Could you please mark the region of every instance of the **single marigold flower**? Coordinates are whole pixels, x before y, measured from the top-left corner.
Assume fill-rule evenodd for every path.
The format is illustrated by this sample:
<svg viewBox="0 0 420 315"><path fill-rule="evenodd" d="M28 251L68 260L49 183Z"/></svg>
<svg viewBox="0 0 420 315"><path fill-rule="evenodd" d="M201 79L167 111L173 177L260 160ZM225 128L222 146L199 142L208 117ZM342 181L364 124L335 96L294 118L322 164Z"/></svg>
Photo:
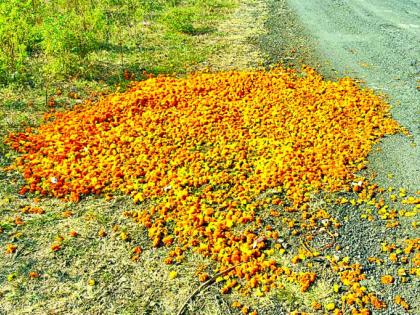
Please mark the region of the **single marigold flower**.
<svg viewBox="0 0 420 315"><path fill-rule="evenodd" d="M102 237L106 237L107 236L107 232L103 229L101 228L98 232L98 236Z"/></svg>
<svg viewBox="0 0 420 315"><path fill-rule="evenodd" d="M63 212L62 215L64 218L67 218L72 216L73 214L71 211L67 210Z"/></svg>
<svg viewBox="0 0 420 315"><path fill-rule="evenodd" d="M169 274L169 279L173 280L174 279L177 277L178 273L175 271L171 271Z"/></svg>
<svg viewBox="0 0 420 315"><path fill-rule="evenodd" d="M17 248L17 245L13 244L7 244L6 249L6 251L4 251L8 254L11 254L16 252Z"/></svg>
<svg viewBox="0 0 420 315"><path fill-rule="evenodd" d="M132 251L133 253L138 255L142 253L142 248L139 246L137 246L133 248Z"/></svg>
<svg viewBox="0 0 420 315"><path fill-rule="evenodd" d="M400 306L406 310L409 310L410 309L410 305L406 302L406 300L399 295L397 295L394 300L396 304L400 305Z"/></svg>
<svg viewBox="0 0 420 315"><path fill-rule="evenodd" d="M129 241L131 238L129 234L125 232L121 232L120 235L121 240L125 241Z"/></svg>
<svg viewBox="0 0 420 315"><path fill-rule="evenodd" d="M23 219L19 216L16 216L15 219L15 221L14 221L16 225L23 225L24 223Z"/></svg>
<svg viewBox="0 0 420 315"><path fill-rule="evenodd" d="M392 284L394 282L394 278L390 275L385 275L381 277L381 283L387 285Z"/></svg>
<svg viewBox="0 0 420 315"><path fill-rule="evenodd" d="M209 279L209 275L206 273L201 273L199 276L199 280L200 282L204 282L208 280Z"/></svg>
<svg viewBox="0 0 420 315"><path fill-rule="evenodd" d="M311 303L311 307L316 310L320 310L322 307L320 303L316 301L314 301Z"/></svg>
<svg viewBox="0 0 420 315"><path fill-rule="evenodd" d="M61 248L61 244L55 243L51 245L51 250L54 252L56 252L60 250Z"/></svg>

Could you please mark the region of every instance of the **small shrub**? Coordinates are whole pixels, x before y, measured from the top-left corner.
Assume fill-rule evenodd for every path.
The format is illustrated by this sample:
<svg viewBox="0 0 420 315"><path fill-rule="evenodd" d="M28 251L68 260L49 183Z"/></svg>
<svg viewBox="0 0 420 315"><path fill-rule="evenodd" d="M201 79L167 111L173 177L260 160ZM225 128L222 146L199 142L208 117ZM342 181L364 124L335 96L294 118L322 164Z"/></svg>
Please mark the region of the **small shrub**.
<svg viewBox="0 0 420 315"><path fill-rule="evenodd" d="M192 35L196 34L199 30L194 27L194 23L198 20L198 15L197 10L191 7L175 7L167 11L163 18L165 23L171 30L182 33Z"/></svg>

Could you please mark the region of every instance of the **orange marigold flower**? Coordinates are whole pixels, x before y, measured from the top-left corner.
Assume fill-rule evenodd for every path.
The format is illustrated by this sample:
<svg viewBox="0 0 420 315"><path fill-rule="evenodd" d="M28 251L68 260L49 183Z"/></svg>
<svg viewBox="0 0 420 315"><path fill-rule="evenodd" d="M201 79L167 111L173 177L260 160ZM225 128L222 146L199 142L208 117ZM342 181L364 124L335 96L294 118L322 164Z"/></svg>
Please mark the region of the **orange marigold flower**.
<svg viewBox="0 0 420 315"><path fill-rule="evenodd" d="M142 248L139 246L137 246L133 248L132 251L133 253L138 255L142 253Z"/></svg>
<svg viewBox="0 0 420 315"><path fill-rule="evenodd" d="M6 251L4 251L8 254L11 254L16 252L17 248L17 245L13 244L7 244L6 249Z"/></svg>
<svg viewBox="0 0 420 315"><path fill-rule="evenodd" d="M62 215L64 218L67 218L72 216L73 214L71 211L67 210L63 212Z"/></svg>
<svg viewBox="0 0 420 315"><path fill-rule="evenodd" d="M29 273L29 278L34 279L39 278L40 276L40 274L36 272L32 272L34 271L30 272Z"/></svg>
<svg viewBox="0 0 420 315"><path fill-rule="evenodd" d="M55 243L51 245L51 250L54 252L56 252L60 250L61 248L61 244Z"/></svg>
<svg viewBox="0 0 420 315"><path fill-rule="evenodd" d="M390 275L385 275L381 277L381 283L384 284L389 285L387 284L392 284L394 282L394 278Z"/></svg>
<svg viewBox="0 0 420 315"><path fill-rule="evenodd" d="M201 273L199 276L199 280L200 282L204 282L208 280L209 279L209 275L206 273Z"/></svg>
<svg viewBox="0 0 420 315"><path fill-rule="evenodd" d="M24 222L20 216L16 216L15 219L15 221L14 221L16 225L23 225L24 223Z"/></svg>
<svg viewBox="0 0 420 315"><path fill-rule="evenodd" d="M322 307L320 303L316 301L314 301L311 303L311 307L316 310L320 310Z"/></svg>
<svg viewBox="0 0 420 315"><path fill-rule="evenodd" d="M324 211L311 208L310 199L322 191L357 193L358 199L340 198L341 206L356 205L360 200L381 208L384 201L374 200L379 188L354 175L367 166L367 157L372 147L381 137L398 132L401 128L390 116L389 106L371 90L360 87L353 79L345 78L335 82L324 79L312 69L305 67L303 76L293 70L279 67L271 70L230 71L217 73L195 73L180 78L160 76L134 83L123 93L115 93L93 101L88 100L67 111L51 112L41 126L7 136L7 144L19 154L12 168L21 172L26 182L19 194L33 193L53 196L76 202L88 195L121 193L131 197L134 203L143 205L131 211L128 216L146 228L154 246L177 246L165 261L169 264L183 260L183 252L189 249L215 261L218 268L244 265L226 275L231 286L236 276L244 281L243 289L270 287L283 277L300 285L305 292L316 279L315 272L300 273L270 261L273 247L281 254L285 253L287 243L281 240L277 228L294 236L310 231L321 230L334 236L328 229L338 228L340 224ZM332 262L332 268L337 271L344 286L350 288L354 305L367 298L360 286L352 288L365 278L360 266ZM129 235L117 226L112 229L124 240L130 240ZM293 263L305 259L309 264L313 253L295 257ZM415 244L409 243L405 254L415 251ZM61 239L51 246L55 252L60 249ZM283 215L298 211L303 214L294 217ZM125 70L124 77L132 79L132 74ZM104 237L107 233L101 229L97 235ZM71 216L71 211L64 211L63 217ZM387 247L386 251L392 253L395 248ZM70 97L79 98L74 92Z"/></svg>

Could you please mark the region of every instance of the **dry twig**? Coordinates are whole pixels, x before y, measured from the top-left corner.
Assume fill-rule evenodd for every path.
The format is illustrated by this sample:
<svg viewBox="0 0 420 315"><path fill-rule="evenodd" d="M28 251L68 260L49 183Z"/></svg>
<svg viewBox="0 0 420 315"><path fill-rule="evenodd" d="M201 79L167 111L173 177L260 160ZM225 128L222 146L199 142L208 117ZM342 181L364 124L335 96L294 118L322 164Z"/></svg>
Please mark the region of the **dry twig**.
<svg viewBox="0 0 420 315"><path fill-rule="evenodd" d="M203 290L208 287L215 282L217 278L229 272L238 266L240 264L238 264L231 267L216 274L211 278L205 282L192 293L183 304L182 306L177 313L177 315L181 315L184 313L185 309L189 302L191 300L199 293Z"/></svg>

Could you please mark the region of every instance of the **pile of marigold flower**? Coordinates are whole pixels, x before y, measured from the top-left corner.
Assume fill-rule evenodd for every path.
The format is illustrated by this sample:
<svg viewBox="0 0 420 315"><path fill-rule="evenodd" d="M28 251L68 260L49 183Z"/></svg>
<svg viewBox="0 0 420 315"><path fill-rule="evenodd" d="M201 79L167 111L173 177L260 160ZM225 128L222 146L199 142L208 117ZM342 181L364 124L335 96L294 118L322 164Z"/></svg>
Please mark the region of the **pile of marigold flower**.
<svg viewBox="0 0 420 315"><path fill-rule="evenodd" d="M316 279L316 274L309 272L295 272L271 258L279 233L261 219L262 213L269 211L271 205L280 206L285 211L305 211L312 195L322 190L330 192L358 190L350 185L358 171L365 167L366 158L372 147L382 136L399 131L397 123L390 118L388 105L370 90L362 89L351 79L345 78L337 82L327 81L307 67L302 75L290 70L279 68L269 71L258 71L191 74L184 78L157 77L133 84L127 92L110 95L96 102L88 101L69 111L47 115L45 124L36 129L9 136L8 144L21 153L14 166L23 173L26 183L21 191L67 198L77 202L84 195L122 193L132 196L134 202L151 201L147 210L133 211L127 214L145 226L154 245L173 245L165 263L181 262L185 250L191 249L217 261L220 270L236 267L224 276L225 283L222 292L239 287L267 292L282 278L299 283L305 292ZM274 191L277 197L266 191Z"/></svg>

